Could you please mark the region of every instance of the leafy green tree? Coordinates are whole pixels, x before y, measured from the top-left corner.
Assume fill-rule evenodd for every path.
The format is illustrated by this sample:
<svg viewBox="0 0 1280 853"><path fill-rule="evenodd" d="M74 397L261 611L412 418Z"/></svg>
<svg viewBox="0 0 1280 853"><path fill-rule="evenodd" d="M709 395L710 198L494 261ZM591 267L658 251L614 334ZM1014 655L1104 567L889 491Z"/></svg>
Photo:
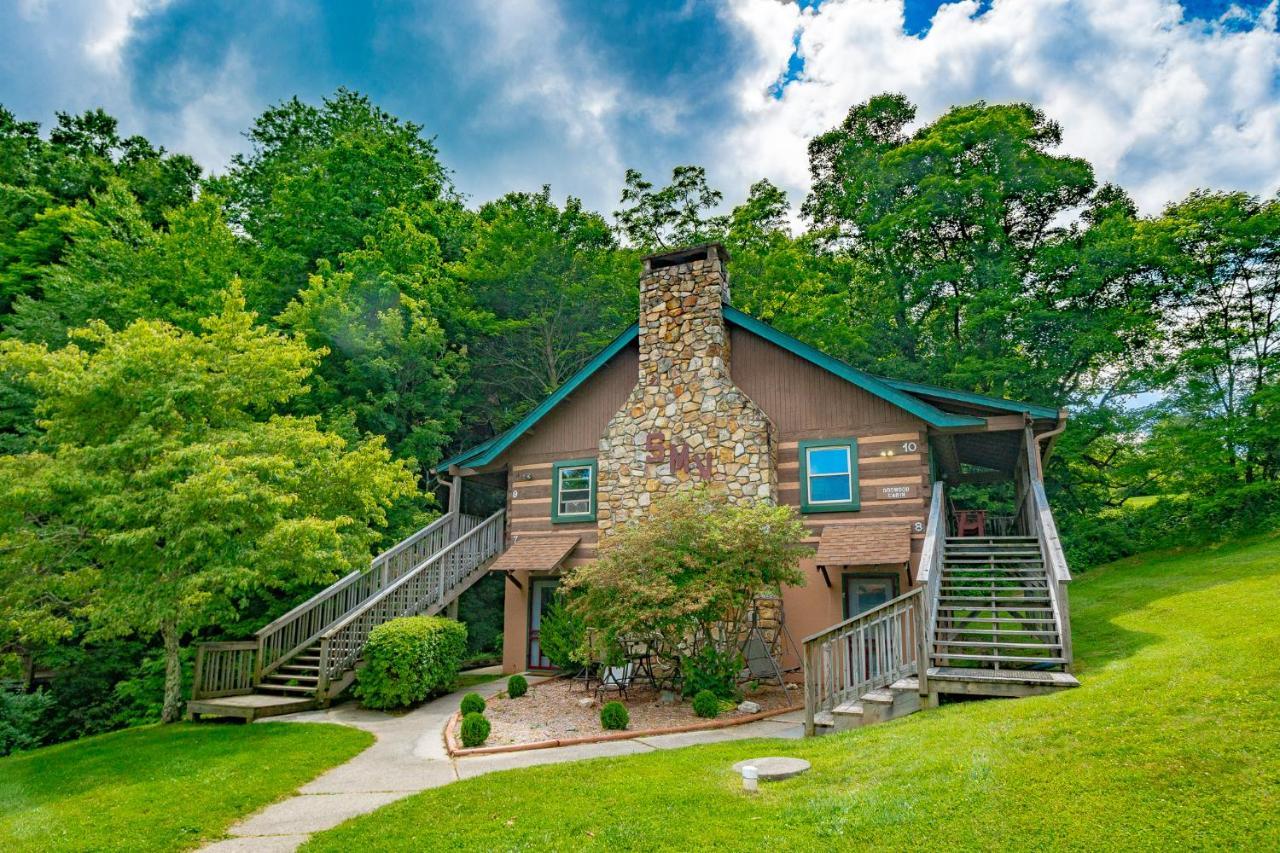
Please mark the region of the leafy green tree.
<svg viewBox="0 0 1280 853"><path fill-rule="evenodd" d="M249 290L250 306L272 317L306 287L321 258L335 262L341 254L363 248L365 238L375 233L387 212L397 207L413 217L416 226L441 240L446 256L455 253L465 219L434 144L422 135L421 126L395 118L358 93L342 89L316 107L295 98L264 111L247 134L252 150L234 157L229 173L210 182L210 187L226 200L229 221L249 236L257 249L260 270Z"/></svg>
<svg viewBox="0 0 1280 853"><path fill-rule="evenodd" d="M5 336L57 346L65 343L68 330L98 319L117 331L137 318L161 319L188 330L199 329L199 319L219 309L225 289L235 280L243 260L242 247L222 216L220 199L209 194L194 203L170 210L166 229L153 229L136 197L122 179L110 178L103 189L71 208L61 208L60 225L70 242L57 261L45 263L36 273L41 298L20 295L6 324Z"/></svg>
<svg viewBox="0 0 1280 853"><path fill-rule="evenodd" d="M623 207L614 212L619 229L632 245L650 251L696 244L720 239L727 224L727 217L706 215L723 200L723 194L708 185L704 167L685 165L673 168L671 183L657 191L638 170L626 170L624 187L620 200Z"/></svg>
<svg viewBox="0 0 1280 853"><path fill-rule="evenodd" d="M428 469L441 458L441 449L458 429L460 417L457 399L459 379L466 373L466 356L448 341L436 313L456 313L464 298L441 272L440 250L435 238L418 230L409 216L392 209L361 249L341 254L336 269L323 259L308 285L277 319L284 327L300 333L311 346L328 350L317 369L315 392L304 401L334 423L350 413L358 430L384 436L397 455Z"/></svg>
<svg viewBox="0 0 1280 853"><path fill-rule="evenodd" d="M250 594L264 589L294 592L365 565L390 502L414 491L414 480L404 463L393 462L381 438L354 445L319 428L316 419L279 415L280 408L303 395L321 353L255 324L237 288L231 289L221 313L205 319L201 333L186 332L160 321L138 320L117 332L98 321L74 333L70 345L60 349L11 341L0 345L0 364L25 373L37 394L41 431L35 451L0 458L0 584L4 585L7 640L27 645L70 630L69 615L87 614L93 637L160 635L165 659L163 720L175 720L181 700L181 637L233 617Z"/></svg>
<svg viewBox="0 0 1280 853"><path fill-rule="evenodd" d="M1280 392L1280 199L1262 200L1240 192L1197 192L1169 207L1149 228L1159 250L1160 272L1168 286L1173 310L1166 313L1169 354L1160 377L1168 391L1150 441L1172 490L1199 490L1280 478L1280 422L1275 418Z"/></svg>
<svg viewBox="0 0 1280 853"><path fill-rule="evenodd" d="M908 135L916 110L900 95L881 95L852 108L842 125L813 139L809 149L814 188L802 208L829 251L852 259L848 318L865 349L854 358L886 373L984 391L1061 402L1090 377L1132 351L1132 327L1149 328L1152 316L1141 309L1141 268L1127 253L1132 247L1133 208L1110 188L1097 191L1089 163L1052 152L1062 139L1060 127L1031 106L978 104L953 108L937 120ZM1081 223L1073 215L1082 206L1091 214Z"/></svg>
<svg viewBox="0 0 1280 853"><path fill-rule="evenodd" d="M170 154L139 136L120 137L117 120L98 108L77 116L60 112L47 140L40 137L37 123L20 121L0 105L0 315L19 294L39 295L40 268L59 259L73 237L63 225L70 207L106 189L108 181L116 178L129 188L141 210L141 216L153 229L165 225L167 211L191 202L201 170L189 156Z"/></svg>
<svg viewBox="0 0 1280 853"><path fill-rule="evenodd" d="M570 197L561 209L551 200L549 186L538 193L511 193L480 208L474 236L462 261L450 268L477 305L494 319L492 324L471 346L474 409L488 418L488 431L504 429L578 370L607 343L635 320L639 263L635 253L621 250L604 218L583 209L580 200Z"/></svg>

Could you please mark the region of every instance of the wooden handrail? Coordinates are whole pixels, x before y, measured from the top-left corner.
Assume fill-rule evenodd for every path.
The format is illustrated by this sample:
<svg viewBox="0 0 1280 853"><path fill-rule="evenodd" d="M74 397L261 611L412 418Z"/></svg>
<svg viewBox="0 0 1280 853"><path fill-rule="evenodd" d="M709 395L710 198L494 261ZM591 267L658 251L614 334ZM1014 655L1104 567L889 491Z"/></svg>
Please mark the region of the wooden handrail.
<svg viewBox="0 0 1280 853"><path fill-rule="evenodd" d="M928 673L935 645L936 625L946 539L946 520L944 485L940 480L933 484L933 493L917 577L917 581L924 589L922 603L924 627L918 672L920 696L929 694Z"/></svg>
<svg viewBox="0 0 1280 853"><path fill-rule="evenodd" d="M1072 579L1043 484L1043 475L1038 442L1029 424L1024 430L1025 467L1028 480L1024 509L1028 531L1038 539L1046 570L1046 583L1063 656L1069 668L1073 657L1067 586Z"/></svg>
<svg viewBox="0 0 1280 853"><path fill-rule="evenodd" d="M447 513L372 559L368 570L352 572L256 632L258 647L256 681L260 680L302 650L314 643L327 628L351 613L414 567L443 549L465 532L481 522L475 516Z"/></svg>
<svg viewBox="0 0 1280 853"><path fill-rule="evenodd" d="M317 695L324 696L332 680L355 665L372 630L385 622L398 617L438 611L461 589L474 580L480 569L503 549L505 508L496 512L360 604L324 630L319 636L321 656Z"/></svg>
<svg viewBox="0 0 1280 853"><path fill-rule="evenodd" d="M906 593L804 640L802 651L805 689L805 733L813 735L817 710L831 710L844 701L857 698L867 692L916 673L924 645L921 641L925 628L922 587L916 587Z"/></svg>
<svg viewBox="0 0 1280 853"><path fill-rule="evenodd" d="M192 689L192 699L197 700L247 694L253 691L258 645L256 640L241 641L207 642L197 644Z"/></svg>

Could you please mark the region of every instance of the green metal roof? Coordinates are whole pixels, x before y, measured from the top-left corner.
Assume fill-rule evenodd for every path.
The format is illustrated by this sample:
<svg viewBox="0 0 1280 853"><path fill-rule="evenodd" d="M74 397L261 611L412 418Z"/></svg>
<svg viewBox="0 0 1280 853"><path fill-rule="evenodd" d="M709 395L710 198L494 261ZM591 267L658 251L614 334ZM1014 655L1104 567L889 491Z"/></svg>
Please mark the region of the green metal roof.
<svg viewBox="0 0 1280 853"><path fill-rule="evenodd" d="M884 379L853 367L730 306L724 306L724 312L727 323L746 330L839 377L862 389L915 415L933 427L942 429L982 426L984 418L946 412L914 395L918 394L1013 412L1029 412L1033 417L1058 418L1058 410L1042 406L900 380ZM439 464L435 470L444 473L450 466L479 467L490 464L555 407L576 390L609 361L638 338L638 324L629 327L538 406L507 431L448 459Z"/></svg>
<svg viewBox="0 0 1280 853"><path fill-rule="evenodd" d="M1028 413L1037 418L1057 419L1060 413L1058 409L1039 405L970 392L958 391L922 383L903 380L885 379L886 383L902 391L945 399L959 403L992 408L1017 413Z"/></svg>

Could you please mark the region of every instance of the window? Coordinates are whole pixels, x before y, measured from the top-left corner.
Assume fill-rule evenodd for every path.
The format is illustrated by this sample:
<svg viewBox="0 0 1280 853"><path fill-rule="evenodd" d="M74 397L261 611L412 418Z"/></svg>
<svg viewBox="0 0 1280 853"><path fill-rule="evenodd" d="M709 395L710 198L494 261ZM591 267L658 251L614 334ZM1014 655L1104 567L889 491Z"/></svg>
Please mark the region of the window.
<svg viewBox="0 0 1280 853"><path fill-rule="evenodd" d="M596 461L592 459L557 462L553 466L552 489L552 522L594 521L596 517Z"/></svg>
<svg viewBox="0 0 1280 853"><path fill-rule="evenodd" d="M802 441L799 446L800 458L801 506L803 512L830 512L853 511L859 509L859 500L857 474L857 448L856 439Z"/></svg>

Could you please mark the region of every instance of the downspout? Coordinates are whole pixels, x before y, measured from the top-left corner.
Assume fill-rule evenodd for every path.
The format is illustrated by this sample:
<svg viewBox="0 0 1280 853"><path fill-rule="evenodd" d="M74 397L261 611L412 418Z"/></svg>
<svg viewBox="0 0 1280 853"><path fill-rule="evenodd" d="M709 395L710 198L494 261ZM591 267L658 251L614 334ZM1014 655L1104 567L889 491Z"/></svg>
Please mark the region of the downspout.
<svg viewBox="0 0 1280 853"><path fill-rule="evenodd" d="M1065 430L1068 417L1068 413L1066 409L1060 409L1057 424L1052 430L1040 434L1035 438L1039 442L1049 441L1044 447L1041 453L1041 467L1048 462L1056 443L1056 438Z"/></svg>

